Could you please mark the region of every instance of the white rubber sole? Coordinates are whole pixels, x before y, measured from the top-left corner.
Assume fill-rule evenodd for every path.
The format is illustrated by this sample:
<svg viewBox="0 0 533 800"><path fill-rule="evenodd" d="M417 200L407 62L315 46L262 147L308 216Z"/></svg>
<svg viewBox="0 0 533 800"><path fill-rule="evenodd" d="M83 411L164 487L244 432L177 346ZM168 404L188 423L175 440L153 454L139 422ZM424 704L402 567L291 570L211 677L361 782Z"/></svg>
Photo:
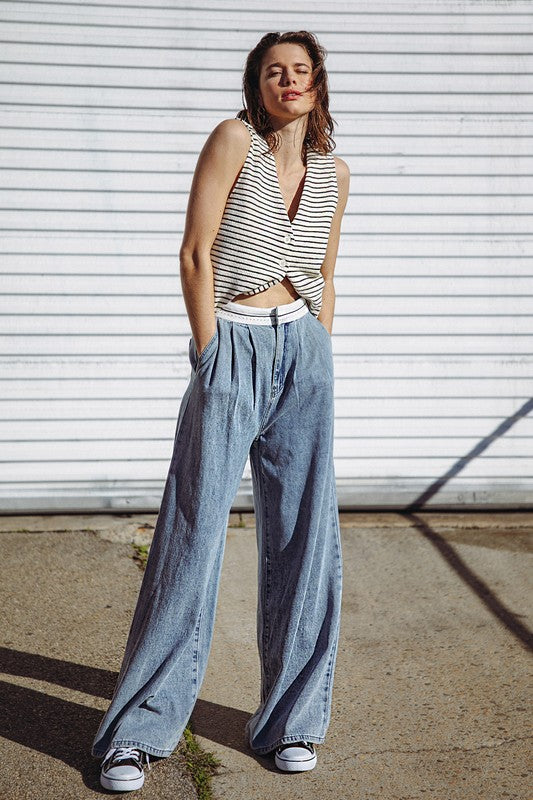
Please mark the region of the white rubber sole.
<svg viewBox="0 0 533 800"><path fill-rule="evenodd" d="M276 750L275 757L275 763L277 768L286 772L296 772L312 770L316 766L317 760L316 752L313 756L310 752L309 754L309 758L294 760L296 759L288 759L283 757L283 754L279 755Z"/></svg>
<svg viewBox="0 0 533 800"><path fill-rule="evenodd" d="M142 787L144 783L145 776L144 773L137 778L124 780L110 778L100 774L100 784L106 789L114 791L130 791L138 789Z"/></svg>

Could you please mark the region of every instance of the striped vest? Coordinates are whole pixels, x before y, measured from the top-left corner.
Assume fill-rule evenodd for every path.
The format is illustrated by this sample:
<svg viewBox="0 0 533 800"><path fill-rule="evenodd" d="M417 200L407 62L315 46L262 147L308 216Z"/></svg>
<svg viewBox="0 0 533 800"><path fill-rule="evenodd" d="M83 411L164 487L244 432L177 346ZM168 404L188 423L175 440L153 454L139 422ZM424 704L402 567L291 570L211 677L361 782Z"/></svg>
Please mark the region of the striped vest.
<svg viewBox="0 0 533 800"><path fill-rule="evenodd" d="M241 120L251 133L251 143L245 162L227 201L219 229L211 249L211 258L214 274L215 310L239 294L256 294L280 282L286 275L299 295L305 299L312 314L318 316L321 306L324 280L320 270L325 256L333 216L338 201L338 190L334 158L331 153L324 155L308 147L305 181L297 213L291 222L286 210L280 188L274 155L269 152L266 140L246 120Z"/></svg>

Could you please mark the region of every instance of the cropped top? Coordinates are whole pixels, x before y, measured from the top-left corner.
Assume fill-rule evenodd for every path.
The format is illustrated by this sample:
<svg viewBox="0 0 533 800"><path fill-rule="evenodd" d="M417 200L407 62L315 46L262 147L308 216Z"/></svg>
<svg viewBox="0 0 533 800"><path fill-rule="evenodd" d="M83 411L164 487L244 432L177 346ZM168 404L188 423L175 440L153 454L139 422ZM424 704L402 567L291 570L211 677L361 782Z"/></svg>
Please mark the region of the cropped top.
<svg viewBox="0 0 533 800"><path fill-rule="evenodd" d="M245 162L228 197L218 232L211 248L211 259L214 275L215 310L239 294L254 295L272 286L287 277L299 295L305 299L312 314L317 317L320 312L324 282L321 270L328 242L332 219L338 202L338 187L334 159L332 153L322 154L308 147L305 179L298 210L291 223L286 210L280 187L274 155L268 150L268 144L249 122L241 120L251 133L251 141Z"/></svg>

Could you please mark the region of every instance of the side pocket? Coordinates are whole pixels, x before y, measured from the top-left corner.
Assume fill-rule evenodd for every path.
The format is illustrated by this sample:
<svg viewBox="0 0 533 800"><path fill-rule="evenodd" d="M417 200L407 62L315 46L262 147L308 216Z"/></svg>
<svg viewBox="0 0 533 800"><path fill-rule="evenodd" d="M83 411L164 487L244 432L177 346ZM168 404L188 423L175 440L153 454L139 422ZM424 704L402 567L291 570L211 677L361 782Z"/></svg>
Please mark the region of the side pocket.
<svg viewBox="0 0 533 800"><path fill-rule="evenodd" d="M330 333L320 321L319 319L312 314L310 314L310 315L315 326L316 327L318 326L321 330L323 335L326 336L331 347L331 342L332 338Z"/></svg>
<svg viewBox="0 0 533 800"><path fill-rule="evenodd" d="M218 320L217 322L217 326L213 335L199 355L197 352L194 340L194 338L190 336L189 345L189 360L194 371L197 372L202 364L205 363L207 357L213 350L218 339Z"/></svg>

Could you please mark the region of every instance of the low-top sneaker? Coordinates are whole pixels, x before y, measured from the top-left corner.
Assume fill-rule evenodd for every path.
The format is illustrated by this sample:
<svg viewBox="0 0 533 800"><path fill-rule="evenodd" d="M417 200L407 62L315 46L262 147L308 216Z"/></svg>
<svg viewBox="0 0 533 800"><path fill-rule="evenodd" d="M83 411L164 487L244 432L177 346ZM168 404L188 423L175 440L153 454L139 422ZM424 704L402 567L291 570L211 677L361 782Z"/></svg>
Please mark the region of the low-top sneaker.
<svg viewBox="0 0 533 800"><path fill-rule="evenodd" d="M109 748L103 759L100 776L100 783L105 789L116 791L129 791L141 788L144 782L144 776L143 762L145 761L150 769L149 755L137 747L124 747Z"/></svg>
<svg viewBox="0 0 533 800"><path fill-rule="evenodd" d="M275 763L278 768L284 771L291 772L296 772L310 770L314 768L317 762L317 757L313 742L299 741L292 743L285 743L275 749Z"/></svg>

